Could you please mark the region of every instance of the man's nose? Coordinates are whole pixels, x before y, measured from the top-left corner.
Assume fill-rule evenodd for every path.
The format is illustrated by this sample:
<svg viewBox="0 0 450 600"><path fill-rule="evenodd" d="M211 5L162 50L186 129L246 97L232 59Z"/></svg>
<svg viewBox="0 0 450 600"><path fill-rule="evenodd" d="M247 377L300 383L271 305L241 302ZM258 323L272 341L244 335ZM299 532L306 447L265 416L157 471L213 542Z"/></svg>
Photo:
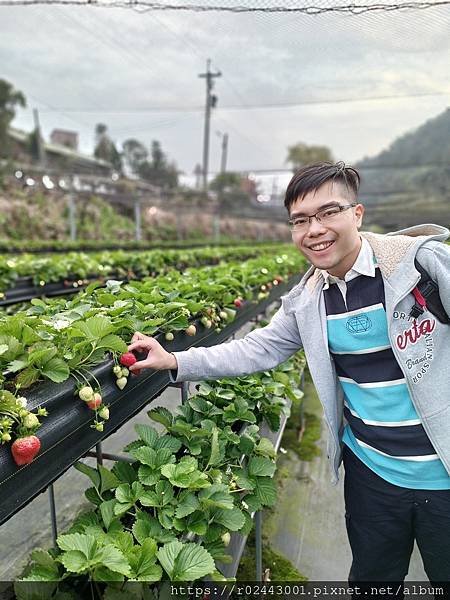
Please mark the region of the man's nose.
<svg viewBox="0 0 450 600"><path fill-rule="evenodd" d="M314 216L312 216L309 220L308 229L307 231L308 235L317 235L321 233L326 229L322 223Z"/></svg>

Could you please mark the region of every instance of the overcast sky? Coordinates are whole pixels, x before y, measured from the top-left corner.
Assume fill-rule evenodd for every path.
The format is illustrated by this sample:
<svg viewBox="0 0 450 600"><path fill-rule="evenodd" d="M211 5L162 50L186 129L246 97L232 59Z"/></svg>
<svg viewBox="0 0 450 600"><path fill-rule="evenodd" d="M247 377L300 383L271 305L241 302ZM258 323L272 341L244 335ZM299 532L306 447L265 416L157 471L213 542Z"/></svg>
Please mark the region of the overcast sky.
<svg viewBox="0 0 450 600"><path fill-rule="evenodd" d="M188 174L201 162L205 81L197 76L204 71L209 56L213 69L223 72L214 84L219 104L212 117L210 168L217 171L220 160L220 139L216 132L229 132L229 169L238 170L285 168L287 147L299 141L330 146L335 157L350 162L383 150L393 139L445 110L450 105L449 54L450 7L434 7L427 10L367 14L363 16L337 15L196 13L163 11L141 12L122 8L33 6L27 7L0 6L0 76L25 93L29 107L19 113L13 125L29 131L32 127L32 108L37 106L46 140L54 127L79 131L81 151L92 152L95 123L104 122L118 145L131 136L149 145L152 139L160 140L165 151ZM271 104L312 102L322 103L286 107L242 108ZM327 6L339 4L334 0L316 0L308 4ZM289 0L282 4L293 7L309 3ZM401 96L397 99L357 100L382 96ZM281 1L262 0L261 6L280 5ZM405 99L405 95L430 94ZM249 5L257 6L257 0L248 0ZM225 0L221 4L244 4ZM151 112L149 108L165 109Z"/></svg>

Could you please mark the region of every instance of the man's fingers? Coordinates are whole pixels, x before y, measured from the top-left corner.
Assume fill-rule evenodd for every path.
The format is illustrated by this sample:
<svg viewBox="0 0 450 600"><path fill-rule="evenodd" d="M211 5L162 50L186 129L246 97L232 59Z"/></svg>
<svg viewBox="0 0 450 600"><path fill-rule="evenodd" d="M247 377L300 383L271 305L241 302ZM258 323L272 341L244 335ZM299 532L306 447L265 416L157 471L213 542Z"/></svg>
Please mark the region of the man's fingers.
<svg viewBox="0 0 450 600"><path fill-rule="evenodd" d="M152 368L150 362L151 362L147 357L147 359L140 361L138 361L129 367L130 372L140 371L141 369L145 369Z"/></svg>
<svg viewBox="0 0 450 600"><path fill-rule="evenodd" d="M131 352L134 350L140 351L141 350L148 351L151 349L151 345L147 340L143 340L141 341L137 341L133 343L131 343L128 347L128 351Z"/></svg>

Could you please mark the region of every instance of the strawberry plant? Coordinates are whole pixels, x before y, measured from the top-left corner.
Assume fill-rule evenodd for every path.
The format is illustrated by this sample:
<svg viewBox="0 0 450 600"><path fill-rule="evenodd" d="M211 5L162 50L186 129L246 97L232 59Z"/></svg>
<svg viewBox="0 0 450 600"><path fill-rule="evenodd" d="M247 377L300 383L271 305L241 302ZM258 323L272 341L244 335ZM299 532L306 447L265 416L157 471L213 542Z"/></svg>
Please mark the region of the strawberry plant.
<svg viewBox="0 0 450 600"><path fill-rule="evenodd" d="M79 462L77 468L89 477L93 485L85 493L94 508L75 519L68 532L58 537L56 548L50 551L34 550L23 580L15 583L17 593L37 580L49 582L50 588L32 588L37 598L51 598L57 592L84 594L94 598L110 598L120 590L125 594L133 581L133 597L144 598L144 589L138 582L191 581L205 577L224 580L218 566L231 560L227 551L231 532L249 533L252 527L251 512L276 503L276 490L272 479L275 469L275 449L270 440L261 436L258 425L240 420L236 408L245 416L243 401L252 409L255 422L261 423L265 420L270 399L278 406L282 397L302 394L298 388L299 374L305 361L298 354L272 371L246 377L198 384L196 394L173 414L162 406L148 411L149 418L165 426L163 433L146 424L136 424L137 438L124 449L134 458L134 463L118 462L110 470L101 465L94 468ZM273 384L284 386L285 394L274 394ZM231 387L233 380L239 393L238 399ZM260 393L268 398L265 405L260 402ZM260 388L252 397L251 389ZM235 414L229 420L230 408Z"/></svg>
<svg viewBox="0 0 450 600"><path fill-rule="evenodd" d="M73 252L59 255L39 256L24 254L17 256L2 256L0 262L0 292L4 293L21 279L30 279L34 285L41 286L59 281L69 287L84 285L90 280L111 277L122 279L134 279L162 274L171 269L183 270L189 267L218 264L222 261L241 260L268 254L274 251L274 246L238 246L229 248L211 247L183 250L173 250L169 249L134 252L121 251L92 253ZM285 247L279 245L278 250L284 251Z"/></svg>
<svg viewBox="0 0 450 600"><path fill-rule="evenodd" d="M75 391L85 403L94 402L85 409L94 411L92 427L101 432L107 411L100 412L102 403L92 397L94 393L101 395L101 386L92 373L93 368L113 356L117 388L121 390L127 385L129 372L126 366L118 364L120 356L125 354L132 335L137 330L149 335L166 335L168 340L178 332L193 336L197 334L197 326L191 321L204 319L205 327L219 330L235 318L237 308L234 303L237 296L251 303L263 282L273 279L277 273L287 277L300 269L304 263L295 252L273 257L265 256L242 263L229 263L216 266L191 269L182 273L173 270L166 275L128 283L111 280L102 288L96 282L72 299L57 299L45 302L39 299L33 300L30 308L15 315L1 315L0 320L0 388L13 394L47 380L59 384L72 377L76 383ZM245 420L246 407L238 400L228 410L227 416L230 424L239 419ZM277 396L277 386L273 384L273 396ZM276 410L272 407L274 423L277 417Z"/></svg>

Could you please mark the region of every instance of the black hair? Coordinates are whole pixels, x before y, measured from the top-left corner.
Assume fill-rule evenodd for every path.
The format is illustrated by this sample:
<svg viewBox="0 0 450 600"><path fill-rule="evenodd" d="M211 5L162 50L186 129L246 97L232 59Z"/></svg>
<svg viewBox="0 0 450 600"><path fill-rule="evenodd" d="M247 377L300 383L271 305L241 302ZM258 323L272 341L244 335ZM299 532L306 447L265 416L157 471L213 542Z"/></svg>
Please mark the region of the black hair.
<svg viewBox="0 0 450 600"><path fill-rule="evenodd" d="M294 174L289 183L286 191L284 204L288 212L297 199L301 199L307 194L316 190L329 181L337 182L343 185L352 196L352 200L356 200L360 184L360 175L356 169L345 165L344 161L340 161L336 163L328 162L321 162L303 166Z"/></svg>

